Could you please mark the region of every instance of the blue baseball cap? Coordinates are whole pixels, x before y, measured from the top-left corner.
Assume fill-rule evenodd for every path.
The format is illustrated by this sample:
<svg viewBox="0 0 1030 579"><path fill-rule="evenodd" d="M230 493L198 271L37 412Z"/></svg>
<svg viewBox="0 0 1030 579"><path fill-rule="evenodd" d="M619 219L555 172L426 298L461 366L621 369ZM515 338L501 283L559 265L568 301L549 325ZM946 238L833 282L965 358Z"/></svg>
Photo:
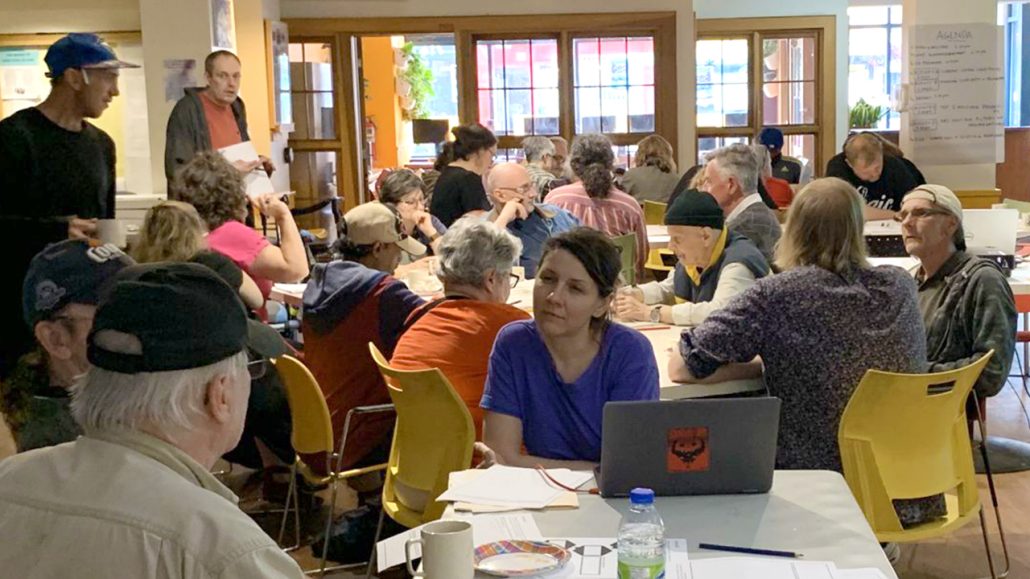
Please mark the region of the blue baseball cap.
<svg viewBox="0 0 1030 579"><path fill-rule="evenodd" d="M782 148L784 144L784 136L781 130L771 127L766 127L759 133L759 143L770 149Z"/></svg>
<svg viewBox="0 0 1030 579"><path fill-rule="evenodd" d="M60 39L49 47L44 58L49 70L46 76L50 78L58 78L69 68L115 69L124 68L139 68L139 66L119 60L112 48L105 43L98 35L90 33L71 33Z"/></svg>
<svg viewBox="0 0 1030 579"><path fill-rule="evenodd" d="M70 303L97 305L102 289L117 273L135 262L121 250L112 244L101 244L95 240L71 239L49 245L32 259L23 283L22 303L24 320L31 329L40 321L49 319Z"/></svg>

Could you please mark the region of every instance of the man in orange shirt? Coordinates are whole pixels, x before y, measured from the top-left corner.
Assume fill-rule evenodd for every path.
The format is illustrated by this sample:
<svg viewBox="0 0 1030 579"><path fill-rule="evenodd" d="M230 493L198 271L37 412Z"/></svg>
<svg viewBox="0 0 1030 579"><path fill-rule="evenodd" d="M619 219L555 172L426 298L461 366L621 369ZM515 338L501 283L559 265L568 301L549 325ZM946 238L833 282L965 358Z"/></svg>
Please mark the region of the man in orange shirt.
<svg viewBox="0 0 1030 579"><path fill-rule="evenodd" d="M230 51L220 50L209 54L205 60L205 76L208 86L201 88L187 88L185 96L177 102L169 118L166 131L165 166L166 177L171 184L177 171L200 151L215 150L250 140L247 130L246 111L243 101L239 97L241 73L241 63L238 57ZM270 160L262 155L259 161L248 163L242 161L235 163L237 169L245 173L262 166L270 175L274 169Z"/></svg>
<svg viewBox="0 0 1030 579"><path fill-rule="evenodd" d="M438 274L444 284L444 298L426 304L411 314L392 356L391 365L402 370L437 368L445 375L471 412L478 439L481 439L482 411L479 407L487 374L489 356L497 333L508 323L530 318L526 312L507 304L513 282L512 263L521 255L521 241L505 230L494 226L488 221L473 217L460 218L443 236L438 251Z"/></svg>

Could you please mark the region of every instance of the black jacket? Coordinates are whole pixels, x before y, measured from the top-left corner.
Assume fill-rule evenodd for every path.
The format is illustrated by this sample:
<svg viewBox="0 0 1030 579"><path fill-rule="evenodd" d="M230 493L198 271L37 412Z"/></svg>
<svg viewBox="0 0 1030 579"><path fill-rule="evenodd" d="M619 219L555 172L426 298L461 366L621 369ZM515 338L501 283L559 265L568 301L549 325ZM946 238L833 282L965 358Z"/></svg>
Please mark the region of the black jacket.
<svg viewBox="0 0 1030 579"><path fill-rule="evenodd" d="M193 158L197 152L204 151L212 149L209 131L202 104L200 94L206 87L186 88L186 95L177 102L169 117L166 130L165 161L165 172L169 185L169 193L171 193L171 184L178 169ZM247 130L246 113L243 101L239 97L231 106L243 141L250 140Z"/></svg>

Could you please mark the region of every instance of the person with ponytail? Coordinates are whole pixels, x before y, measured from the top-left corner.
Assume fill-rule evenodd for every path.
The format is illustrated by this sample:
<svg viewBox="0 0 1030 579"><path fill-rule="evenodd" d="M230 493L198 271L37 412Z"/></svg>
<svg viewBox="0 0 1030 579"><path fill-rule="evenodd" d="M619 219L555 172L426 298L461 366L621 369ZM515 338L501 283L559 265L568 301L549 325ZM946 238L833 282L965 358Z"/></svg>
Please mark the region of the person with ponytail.
<svg viewBox="0 0 1030 579"><path fill-rule="evenodd" d="M440 157L451 160L441 171L435 183L430 206L430 213L438 218L448 228L458 219L467 213L490 211L492 206L487 197L483 182L483 177L492 164L496 153L497 139L489 129L477 123L453 128L454 142L445 144Z"/></svg>
<svg viewBox="0 0 1030 579"><path fill-rule="evenodd" d="M570 154L569 164L577 182L551 190L545 201L569 212L585 226L601 231L611 237L615 237L632 233L636 238L637 273L642 275L648 252L647 232L642 209L635 199L615 187L613 174L614 154L610 140L602 134L586 134L575 137Z"/></svg>

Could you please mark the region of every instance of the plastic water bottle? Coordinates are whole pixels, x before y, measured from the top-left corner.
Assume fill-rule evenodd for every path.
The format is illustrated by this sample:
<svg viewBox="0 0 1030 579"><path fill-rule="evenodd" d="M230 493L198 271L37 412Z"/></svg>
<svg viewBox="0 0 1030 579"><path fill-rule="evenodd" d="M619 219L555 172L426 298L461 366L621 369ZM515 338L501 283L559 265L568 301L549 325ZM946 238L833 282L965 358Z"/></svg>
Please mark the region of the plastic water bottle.
<svg viewBox="0 0 1030 579"><path fill-rule="evenodd" d="M654 491L647 488L634 488L630 494L630 510L622 519L618 533L618 579L663 579L665 575L665 532L663 522L654 505Z"/></svg>

